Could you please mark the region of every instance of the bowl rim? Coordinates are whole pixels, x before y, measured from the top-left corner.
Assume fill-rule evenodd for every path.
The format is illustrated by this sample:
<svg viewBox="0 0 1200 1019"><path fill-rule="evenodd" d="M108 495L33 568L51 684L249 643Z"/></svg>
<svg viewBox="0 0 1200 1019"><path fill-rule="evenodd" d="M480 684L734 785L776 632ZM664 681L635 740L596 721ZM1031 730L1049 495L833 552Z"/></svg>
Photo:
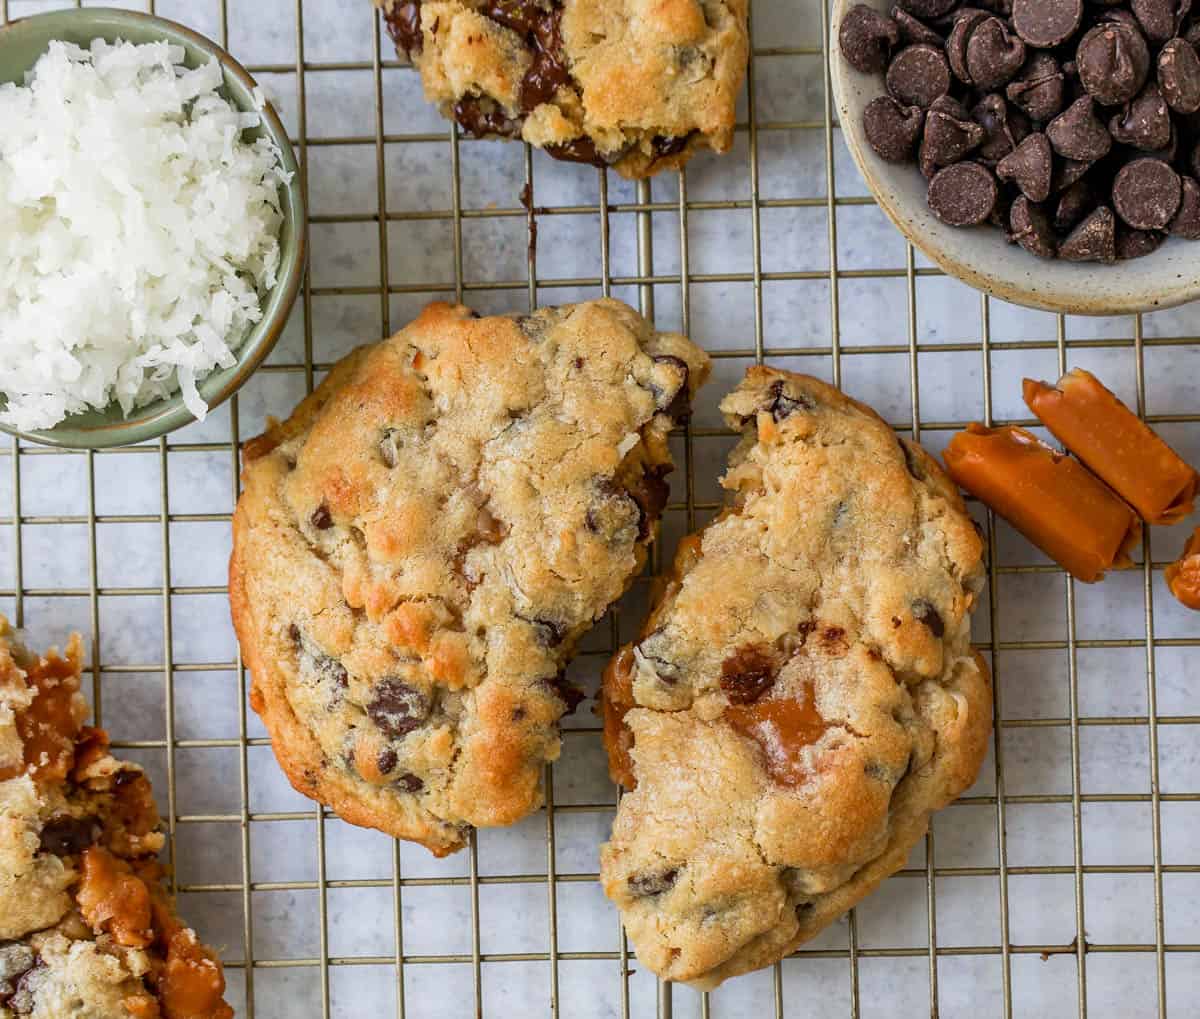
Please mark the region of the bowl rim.
<svg viewBox="0 0 1200 1019"><path fill-rule="evenodd" d="M309 252L309 226L300 166L287 130L273 104L265 100L260 111L264 129L279 148L283 169L292 174L292 181L282 186L284 226L290 225L295 240L293 256L280 263L276 284L264 298L264 317L235 353L236 363L218 390L204 396L210 413L231 398L248 380L274 348L287 325L307 271ZM130 412L133 416L106 423L72 427L70 416L48 429L24 430L0 423L0 432L43 445L80 450L109 448L153 441L197 420L183 403L178 392ZM215 41L190 28L169 19L139 11L108 7L87 7L52 11L14 19L0 26L0 46L9 32L23 32L50 22L95 24L98 38L118 36L121 25L137 24L142 30L163 32L167 42L184 41L207 53L249 93L260 85L231 53ZM117 406L115 400L99 411L103 413Z"/></svg>
<svg viewBox="0 0 1200 1019"><path fill-rule="evenodd" d="M1190 277L1169 278L1166 273L1150 292L1146 287L1120 289L1115 285L1102 299L1049 284L1043 279L1040 287L1033 287L1011 277L987 271L948 252L925 231L918 228L900 200L887 187L880 170L873 165L874 153L867 154L867 144L861 119L850 110L851 74L861 74L840 57L839 34L841 22L851 7L865 0L833 0L829 23L828 72L832 98L844 142L874 201L909 242L949 275L990 296L1036 310L1068 315L1110 317L1147 313L1177 307L1200 298L1200 269ZM1065 263L1060 260L1044 261L1022 252L1031 262L1030 269L1052 266L1062 269L1068 266L1079 275L1080 282L1091 273L1118 271L1091 263ZM888 168L904 171L914 168L906 164L882 164ZM1200 246L1195 260L1200 264Z"/></svg>

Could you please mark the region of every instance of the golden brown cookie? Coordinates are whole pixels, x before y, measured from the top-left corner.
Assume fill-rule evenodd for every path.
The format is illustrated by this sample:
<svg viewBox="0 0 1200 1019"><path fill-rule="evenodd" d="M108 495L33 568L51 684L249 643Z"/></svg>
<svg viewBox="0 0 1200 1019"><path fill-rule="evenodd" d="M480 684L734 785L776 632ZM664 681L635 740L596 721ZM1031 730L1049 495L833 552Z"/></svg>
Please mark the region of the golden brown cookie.
<svg viewBox="0 0 1200 1019"><path fill-rule="evenodd" d="M774 963L841 915L898 868L928 826L930 814L956 797L976 776L992 726L988 671L969 643L970 615L983 584L982 543L956 490L922 448L899 438L874 412L813 378L756 366L721 405L728 423L743 433L722 482L731 496L729 506L707 528L685 540L639 640L618 652L605 675L602 701L612 776L628 788L601 857L601 879L643 964L661 976L710 989L731 976Z"/></svg>
<svg viewBox="0 0 1200 1019"><path fill-rule="evenodd" d="M700 148L724 152L732 145L736 99L746 73L749 48L747 25L748 0L376 0L399 52L408 56L421 73L426 97L470 134L483 137L518 138L544 149L555 158L612 167L627 178L641 178L682 165Z"/></svg>
<svg viewBox="0 0 1200 1019"><path fill-rule="evenodd" d="M17 643L6 619L0 615L0 1019L28 1016L46 1019L232 1019L233 1011L223 1000L224 978L218 958L176 917L156 857L164 842L149 782L138 765L111 757L106 733L83 725L88 709L79 691L81 653L79 635L72 636L65 655L36 656Z"/></svg>
<svg viewBox="0 0 1200 1019"><path fill-rule="evenodd" d="M396 336L347 356L295 414L245 447L244 493L236 509L230 583L234 622L254 680L252 703L267 724L278 759L297 790L335 808L344 819L422 843L439 855L461 848L470 826L508 825L541 805L543 764L559 754L558 720L581 696L562 677L577 640L619 598L642 566L667 494L668 432L708 373L708 357L680 335L660 333L618 301L603 300L516 317L480 318L466 308L434 303Z"/></svg>

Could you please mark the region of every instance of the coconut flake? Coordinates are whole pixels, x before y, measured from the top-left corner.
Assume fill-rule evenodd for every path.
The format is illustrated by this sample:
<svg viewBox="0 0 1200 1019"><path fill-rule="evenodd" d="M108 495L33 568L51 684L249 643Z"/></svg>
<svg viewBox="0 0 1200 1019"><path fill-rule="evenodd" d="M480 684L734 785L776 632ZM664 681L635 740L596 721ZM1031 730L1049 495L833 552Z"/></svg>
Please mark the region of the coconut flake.
<svg viewBox="0 0 1200 1019"><path fill-rule="evenodd" d="M179 392L191 413L202 421L208 410L196 386L211 370L236 364L235 352L261 317L263 299L278 280L282 222L279 185L289 181L278 149L269 139L242 140L242 132L261 123L260 112L241 112L216 93L223 75L216 61L190 71L183 66L184 49L161 42L139 45L94 40L88 49L53 41L21 85L0 85L0 346L0 390L8 399L0 421L21 429L50 428L67 415L117 402L125 412Z"/></svg>

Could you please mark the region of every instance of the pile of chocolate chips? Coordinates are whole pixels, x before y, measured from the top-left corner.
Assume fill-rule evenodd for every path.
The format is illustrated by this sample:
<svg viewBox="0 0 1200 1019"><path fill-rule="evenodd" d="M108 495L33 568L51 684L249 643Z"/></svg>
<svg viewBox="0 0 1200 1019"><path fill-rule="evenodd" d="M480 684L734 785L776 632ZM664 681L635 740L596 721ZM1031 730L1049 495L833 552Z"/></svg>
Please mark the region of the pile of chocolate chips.
<svg viewBox="0 0 1200 1019"><path fill-rule="evenodd" d="M839 43L843 58L859 71L884 74L887 91L864 110L864 131L879 157L897 163L915 161L929 182L928 203L939 220L958 227L990 222L1005 229L1009 239L1039 257L1108 263L1150 254L1170 235L1200 240L1200 12L1192 16L1190 0L977 0L900 0L888 16L860 3L842 21Z"/></svg>

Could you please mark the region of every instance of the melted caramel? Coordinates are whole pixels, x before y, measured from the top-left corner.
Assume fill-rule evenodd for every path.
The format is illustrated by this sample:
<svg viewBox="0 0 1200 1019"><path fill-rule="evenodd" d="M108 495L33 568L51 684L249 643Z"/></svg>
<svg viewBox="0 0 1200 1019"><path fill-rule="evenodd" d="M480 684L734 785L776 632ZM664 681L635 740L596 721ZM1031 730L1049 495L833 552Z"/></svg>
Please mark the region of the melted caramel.
<svg viewBox="0 0 1200 1019"><path fill-rule="evenodd" d="M0 782L28 772L36 781L51 783L63 782L74 764L74 746L86 708L77 696L79 686L78 660L72 653L65 659L54 654L32 663L26 671L26 681L34 690L34 699L29 708L16 716L17 730L23 744L24 766L0 770Z"/></svg>
<svg viewBox="0 0 1200 1019"><path fill-rule="evenodd" d="M167 959L158 981L158 990L165 1019L232 1019L233 1009L223 1001L225 982L221 968L210 951L198 942L191 930L177 929L170 935L167 946Z"/></svg>
<svg viewBox="0 0 1200 1019"><path fill-rule="evenodd" d="M1189 540L1180 559L1167 567L1165 577L1171 592L1186 607L1200 611L1200 527L1195 532Z"/></svg>
<svg viewBox="0 0 1200 1019"><path fill-rule="evenodd" d="M809 772L802 759L802 750L816 742L829 727L817 709L811 685L805 685L803 700L788 697L768 699L745 705L731 705L726 709L724 717L736 731L756 742L762 751L767 771L781 785L798 786L807 779Z"/></svg>
<svg viewBox="0 0 1200 1019"><path fill-rule="evenodd" d="M151 896L146 884L132 872L128 864L118 859L102 847L93 846L84 851L81 860L82 878L77 895L80 910L87 923L97 932L106 931L123 947L146 948L154 938L151 923Z"/></svg>
<svg viewBox="0 0 1200 1019"><path fill-rule="evenodd" d="M611 661L604 674L600 702L604 732L603 738L608 755L610 775L614 781L627 789L634 789L636 785L630 753L633 745L633 735L624 722L624 716L634 705L632 686L634 663L634 654L631 646L625 646Z"/></svg>

